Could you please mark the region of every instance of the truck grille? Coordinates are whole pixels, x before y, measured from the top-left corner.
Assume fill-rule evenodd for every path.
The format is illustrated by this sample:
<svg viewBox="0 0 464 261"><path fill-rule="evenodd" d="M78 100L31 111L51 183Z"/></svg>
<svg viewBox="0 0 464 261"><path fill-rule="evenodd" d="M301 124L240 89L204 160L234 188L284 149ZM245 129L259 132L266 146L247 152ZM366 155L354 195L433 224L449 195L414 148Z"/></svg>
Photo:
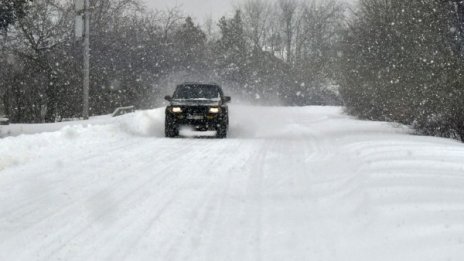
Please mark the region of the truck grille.
<svg viewBox="0 0 464 261"><path fill-rule="evenodd" d="M190 115L197 115L195 114L203 115L207 114L209 110L209 107L205 106L186 106L182 108L183 112Z"/></svg>

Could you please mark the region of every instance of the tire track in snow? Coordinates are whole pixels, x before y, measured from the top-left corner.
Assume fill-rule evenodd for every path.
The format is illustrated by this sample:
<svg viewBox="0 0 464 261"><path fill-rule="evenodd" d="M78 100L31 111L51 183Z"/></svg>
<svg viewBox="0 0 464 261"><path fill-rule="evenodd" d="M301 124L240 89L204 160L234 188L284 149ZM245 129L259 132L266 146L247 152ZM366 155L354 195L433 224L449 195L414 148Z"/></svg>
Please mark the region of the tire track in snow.
<svg viewBox="0 0 464 261"><path fill-rule="evenodd" d="M118 200L120 208L118 212L133 213L132 206L137 205L137 209L141 208L142 212L148 201L156 205L153 216L159 216L163 214L179 195L178 194L181 188L181 184L187 181L184 176L177 172L175 164L167 164L169 165L161 168L150 178L139 183L140 186L132 190ZM110 253L117 253L128 245L131 241L136 240L146 231L138 228L140 221L147 218L147 213L139 213L142 215L135 215L133 214L124 216L118 222L117 226L125 229L122 231L140 231L132 235L126 235L128 240L113 242L118 246L112 246L113 251ZM107 235L96 235L99 239L93 247L99 249L108 249L108 243L114 241L113 232L108 230ZM176 159L181 162L187 163L193 159L192 153L187 153ZM83 258L87 260L91 259L98 260L98 255L92 251L88 251L91 256ZM141 167L139 171L143 172L152 167L152 163L148 163ZM204 147L194 153L204 154L209 148ZM82 235L81 238L76 237L74 238L84 242L88 241ZM167 186L166 188L162 187L163 184L175 184L175 187ZM100 257L106 259L107 251ZM152 198L161 199L161 201L156 201ZM129 209L120 206L127 205ZM171 155L178 155L175 151ZM155 191L153 188L162 188ZM94 236L91 233L89 240ZM181 181L180 185L175 183ZM86 231L81 231L81 234ZM197 142L191 143L196 144ZM162 174L158 177L156 176Z"/></svg>
<svg viewBox="0 0 464 261"><path fill-rule="evenodd" d="M201 165L196 165L192 164L192 168L187 170L193 174L184 183L185 190L177 205L190 200L189 205L185 210L190 218L187 220L181 220L182 223L177 223L177 228L188 226L188 234L193 234L196 238L190 240L196 244L200 244L202 240L202 233L205 229L213 217L210 213L214 211L214 203L216 199L215 195L221 187L220 186L228 174L220 171L217 173L219 169L233 166L238 159L229 161L224 165L222 159L215 157L205 161L201 161ZM165 246L159 248L165 250L163 259L168 260L176 260L175 256L182 255L182 245L188 245L189 242L183 242L182 238L175 237L170 243L166 242ZM140 249L141 242L149 240L153 235L151 231L155 229L158 224L157 220L151 220L147 225L145 234L137 239L133 245L136 249ZM218 147L213 143L213 148L209 147L210 152L220 155L224 155L227 150L231 149L235 152L245 145L231 141L232 148L224 145ZM199 179L208 181L198 189L191 189L192 183L197 183ZM129 258L131 253L128 250L124 259ZM183 172L182 167L176 171ZM185 255L190 256L188 250ZM184 241L188 239L183 235ZM187 246L183 248L189 249Z"/></svg>
<svg viewBox="0 0 464 261"><path fill-rule="evenodd" d="M234 256L245 251L243 244L250 241L244 237L250 222L248 218L244 219L246 214L248 214L248 203L246 187L253 174L243 170L250 168L249 167L250 158L256 158L263 142L261 141L250 141L245 148L241 152L237 162L231 166L228 172L225 172L221 178L216 181L217 185L212 194L207 196L211 198L197 213L199 214L191 225L193 229L189 229L186 234L182 235L181 240L173 240L170 249L162 259L177 260L201 260L210 259L214 256L228 256L233 260ZM178 255L171 256L175 251ZM244 201L237 199L243 197ZM190 251L181 249L191 249ZM225 250L223 246L227 246Z"/></svg>
<svg viewBox="0 0 464 261"><path fill-rule="evenodd" d="M126 235L125 238L129 238L128 242L124 243L124 245L120 247L115 247L114 255L112 255L110 259L117 256L119 257L130 254L130 251L124 251L128 244L136 246L141 239L145 235L150 232L146 230L149 226L147 223L158 221L153 219L146 219L154 215L149 215L148 216L146 212L145 215L140 215L140 218L131 221L131 223L138 224L143 224L143 226L130 226L124 230L129 231L140 231L140 233L130 233L133 235ZM176 187L182 187L189 184L192 179L194 180L197 179L193 176L185 176L186 173L182 171L182 168L178 169L175 171L182 174L183 178L182 182L176 185ZM181 202L184 197L185 192L178 190L179 195L176 195L177 200L175 206L176 206ZM161 202L156 202L148 200L152 197L147 196L147 200L143 201L147 203L162 204ZM166 206L165 211L168 211L172 209L172 207ZM195 157L191 157L190 161L195 161L198 159ZM184 162L184 164L189 165L194 165L194 163ZM172 179L169 184L176 183ZM175 189L170 186L168 186L170 190ZM200 155L204 155L206 153L199 153ZM158 213L158 217L159 216L164 213ZM208 146L207 150L211 150ZM218 160L216 157L214 161Z"/></svg>
<svg viewBox="0 0 464 261"><path fill-rule="evenodd" d="M9 214L3 217L6 219L14 220L26 217L31 214L43 211L43 205L47 205L48 202L50 202L51 195L55 194L59 196L61 194L60 191L63 191L63 187L58 185L62 183L71 183L75 189L88 187L88 184L92 182L88 179L84 179L80 180L82 177L79 175L69 175L64 179L60 179L48 185L47 189L51 189L51 191L48 191L41 196L32 198L33 201L30 202L31 198L25 198L24 203L20 204L15 204L15 209L11 209L4 212ZM68 202L63 202L63 204L55 208L59 209L58 211L51 213L43 218L40 218L38 222L37 217L34 217L35 224L40 223L40 220L45 220L49 217L63 211L64 208L69 207ZM44 175L49 175L47 174L51 171L47 169L34 175L35 178L39 179L39 177L43 178ZM88 158L94 161L100 161L108 156L100 154L100 156L93 158ZM72 187L67 187L64 191L71 194ZM36 207L32 209L26 208L31 205ZM83 161L79 160L78 164L82 164ZM126 180L130 178L128 175L125 179ZM129 146L124 146L124 148L128 148ZM130 169L126 167L122 169ZM28 212L21 212L26 210ZM20 184L22 182L17 182ZM74 202L75 204L79 202Z"/></svg>
<svg viewBox="0 0 464 261"><path fill-rule="evenodd" d="M29 231L42 224L46 225L46 223L54 217L62 216L66 216L68 212L73 210L76 206L85 206L85 202L89 201L88 197L83 200L73 202L69 205L65 206L62 209L60 206L59 210L54 213L36 224L32 227L23 231L23 233L27 233ZM123 194L123 197L117 202L123 202L129 199L129 196L142 187L150 184L149 182L157 179L158 178L163 179L170 175L168 173L160 177L155 175L147 180L142 180L142 182L138 182L135 188L134 188L126 195ZM129 175L107 187L111 188L115 188L123 186L125 182L133 177ZM87 222L87 217L80 216L79 222L85 226ZM159 174L166 170L175 167L173 166L168 166L165 168L160 168ZM55 239L48 239L51 245L55 244ZM151 162L147 161L146 166L151 166ZM41 245L39 248L43 249L47 247ZM80 234L77 234L70 237L74 238ZM171 155L177 154L174 150ZM182 158L187 158L188 156L187 154ZM62 227L67 227L63 223ZM61 227L61 226L55 225L55 227ZM126 169L122 171L129 171ZM169 157L169 154L166 155ZM59 236L59 234L55 236ZM53 219L56 220L56 218Z"/></svg>

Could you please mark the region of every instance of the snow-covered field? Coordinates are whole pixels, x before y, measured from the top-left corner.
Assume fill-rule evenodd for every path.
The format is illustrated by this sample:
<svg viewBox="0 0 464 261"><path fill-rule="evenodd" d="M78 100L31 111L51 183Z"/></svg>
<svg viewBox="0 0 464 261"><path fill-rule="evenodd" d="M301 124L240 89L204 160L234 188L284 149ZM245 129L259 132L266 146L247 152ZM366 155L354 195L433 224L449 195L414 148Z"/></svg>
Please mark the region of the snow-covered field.
<svg viewBox="0 0 464 261"><path fill-rule="evenodd" d="M0 260L241 260L402 261L464 261L464 145L450 140L409 135L407 128L395 128L386 123L358 121L343 114L340 108L327 107L284 108L232 106L230 138L226 140L206 139L163 139L163 109L144 111L117 118L102 117L70 126L65 124L0 126L1 132L16 136L0 139Z"/></svg>

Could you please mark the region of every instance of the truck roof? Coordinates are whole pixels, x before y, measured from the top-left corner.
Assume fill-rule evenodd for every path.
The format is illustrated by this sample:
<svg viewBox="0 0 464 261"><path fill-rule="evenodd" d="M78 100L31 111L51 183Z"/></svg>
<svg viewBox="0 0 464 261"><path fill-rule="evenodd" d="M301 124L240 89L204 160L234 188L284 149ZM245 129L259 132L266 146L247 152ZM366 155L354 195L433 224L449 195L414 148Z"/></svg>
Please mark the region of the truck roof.
<svg viewBox="0 0 464 261"><path fill-rule="evenodd" d="M220 88L220 85L216 83L210 83L194 82L185 82L183 83L178 85L178 86L189 85L195 85L210 86L219 86Z"/></svg>

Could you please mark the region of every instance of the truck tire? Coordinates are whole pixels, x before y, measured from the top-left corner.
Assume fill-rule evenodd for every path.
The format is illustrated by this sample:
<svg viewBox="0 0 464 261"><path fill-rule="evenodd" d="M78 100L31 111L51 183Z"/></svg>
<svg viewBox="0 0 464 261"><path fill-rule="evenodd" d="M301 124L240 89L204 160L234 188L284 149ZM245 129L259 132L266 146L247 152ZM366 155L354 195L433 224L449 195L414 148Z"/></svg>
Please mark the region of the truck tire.
<svg viewBox="0 0 464 261"><path fill-rule="evenodd" d="M169 138L173 138L179 136L179 131L176 125L169 120L169 118L166 118L165 125L165 137Z"/></svg>
<svg viewBox="0 0 464 261"><path fill-rule="evenodd" d="M227 133L228 129L227 125L223 124L220 124L217 129L216 138L221 139L227 138Z"/></svg>

